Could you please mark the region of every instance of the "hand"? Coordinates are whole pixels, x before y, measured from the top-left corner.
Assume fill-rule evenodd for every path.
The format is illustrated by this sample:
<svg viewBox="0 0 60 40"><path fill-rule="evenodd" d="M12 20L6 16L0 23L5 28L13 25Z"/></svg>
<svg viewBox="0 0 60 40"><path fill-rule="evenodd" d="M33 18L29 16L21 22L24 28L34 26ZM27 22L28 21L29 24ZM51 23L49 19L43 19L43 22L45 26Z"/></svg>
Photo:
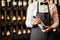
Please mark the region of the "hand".
<svg viewBox="0 0 60 40"><path fill-rule="evenodd" d="M41 22L41 19L37 17L32 20L32 25L35 25Z"/></svg>
<svg viewBox="0 0 60 40"><path fill-rule="evenodd" d="M49 26L43 26L46 28L51 27Z"/></svg>
<svg viewBox="0 0 60 40"><path fill-rule="evenodd" d="M43 30L41 31L43 32L47 32L53 29L52 27L49 27Z"/></svg>

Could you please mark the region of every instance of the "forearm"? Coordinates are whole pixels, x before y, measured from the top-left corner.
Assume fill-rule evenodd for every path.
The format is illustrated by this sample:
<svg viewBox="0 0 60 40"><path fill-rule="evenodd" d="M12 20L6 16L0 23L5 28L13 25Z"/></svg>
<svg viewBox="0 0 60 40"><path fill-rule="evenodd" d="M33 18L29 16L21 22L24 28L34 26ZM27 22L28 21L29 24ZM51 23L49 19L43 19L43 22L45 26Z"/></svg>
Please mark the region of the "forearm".
<svg viewBox="0 0 60 40"><path fill-rule="evenodd" d="M56 22L52 25L50 26L54 29L56 29L58 27L59 23L60 22Z"/></svg>
<svg viewBox="0 0 60 40"><path fill-rule="evenodd" d="M53 23L51 27L56 28L58 27L59 23L59 19L58 15L59 17L58 12L56 5L53 10L53 18L52 16L53 20Z"/></svg>

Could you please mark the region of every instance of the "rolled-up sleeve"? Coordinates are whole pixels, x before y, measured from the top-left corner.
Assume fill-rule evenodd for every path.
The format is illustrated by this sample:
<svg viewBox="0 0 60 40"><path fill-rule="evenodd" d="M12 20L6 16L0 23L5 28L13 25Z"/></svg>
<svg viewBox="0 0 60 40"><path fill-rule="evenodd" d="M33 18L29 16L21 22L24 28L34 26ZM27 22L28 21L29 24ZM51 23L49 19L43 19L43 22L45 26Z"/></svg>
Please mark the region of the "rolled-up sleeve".
<svg viewBox="0 0 60 40"><path fill-rule="evenodd" d="M27 11L26 22L25 22L27 27L33 28L31 27L33 27L32 23L31 23L33 19L33 14L34 16L33 12L34 8L37 4L37 0L36 2L32 3L28 6Z"/></svg>
<svg viewBox="0 0 60 40"><path fill-rule="evenodd" d="M33 18L32 7L32 5L29 5L27 9L27 13L26 20L26 26L29 27L33 27L31 23L31 22Z"/></svg>
<svg viewBox="0 0 60 40"><path fill-rule="evenodd" d="M53 16L53 23L51 27L53 27L55 30L57 28L59 24L59 20L57 8L55 5L53 11L54 9L53 13L54 11Z"/></svg>

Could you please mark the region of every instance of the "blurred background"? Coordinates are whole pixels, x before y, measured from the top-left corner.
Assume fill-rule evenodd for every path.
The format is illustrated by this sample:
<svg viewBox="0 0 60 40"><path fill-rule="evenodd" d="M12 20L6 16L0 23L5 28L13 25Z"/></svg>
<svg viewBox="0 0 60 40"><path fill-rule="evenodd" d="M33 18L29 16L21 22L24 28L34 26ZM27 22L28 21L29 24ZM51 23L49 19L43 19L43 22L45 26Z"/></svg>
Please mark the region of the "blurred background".
<svg viewBox="0 0 60 40"><path fill-rule="evenodd" d="M27 12L26 14L27 10L27 7L32 3L35 1L38 1L36 0L0 0L0 40L29 40L30 39L31 29L32 28L27 28L25 24L26 16ZM59 27L55 30L54 31L54 35L53 40L60 40L59 36L60 38L60 24ZM60 21L60 0L46 0L52 2L56 5L58 9L59 19ZM59 23L60 23L60 22L59 21Z"/></svg>

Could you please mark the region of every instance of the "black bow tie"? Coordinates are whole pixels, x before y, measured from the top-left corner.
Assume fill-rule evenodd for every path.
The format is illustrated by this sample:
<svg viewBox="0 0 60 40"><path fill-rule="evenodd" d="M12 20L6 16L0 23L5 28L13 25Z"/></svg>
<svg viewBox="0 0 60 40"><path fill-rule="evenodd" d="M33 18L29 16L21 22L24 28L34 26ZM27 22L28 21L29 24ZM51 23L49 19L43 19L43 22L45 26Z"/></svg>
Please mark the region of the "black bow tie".
<svg viewBox="0 0 60 40"><path fill-rule="evenodd" d="M46 2L44 3L42 2L39 4L44 5L42 4L47 5L49 4Z"/></svg>

